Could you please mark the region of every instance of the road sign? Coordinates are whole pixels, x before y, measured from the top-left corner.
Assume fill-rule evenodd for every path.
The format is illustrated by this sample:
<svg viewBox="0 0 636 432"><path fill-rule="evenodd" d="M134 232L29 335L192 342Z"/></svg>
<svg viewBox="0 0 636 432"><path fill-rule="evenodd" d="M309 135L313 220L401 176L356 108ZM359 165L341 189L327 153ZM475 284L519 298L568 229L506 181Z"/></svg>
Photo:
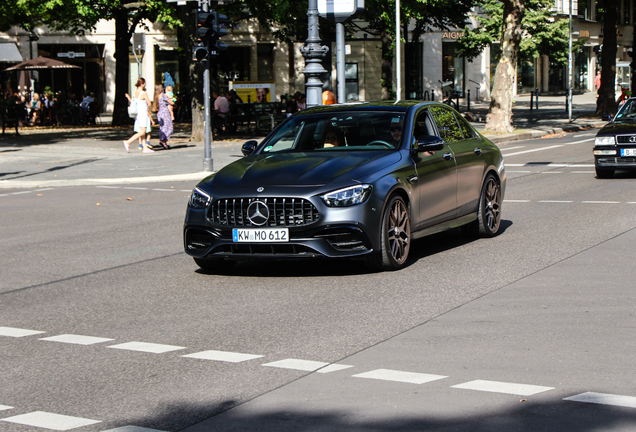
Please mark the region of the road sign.
<svg viewBox="0 0 636 432"><path fill-rule="evenodd" d="M317 4L319 15L333 22L344 22L352 18L360 13L364 10L364 0L318 0Z"/></svg>

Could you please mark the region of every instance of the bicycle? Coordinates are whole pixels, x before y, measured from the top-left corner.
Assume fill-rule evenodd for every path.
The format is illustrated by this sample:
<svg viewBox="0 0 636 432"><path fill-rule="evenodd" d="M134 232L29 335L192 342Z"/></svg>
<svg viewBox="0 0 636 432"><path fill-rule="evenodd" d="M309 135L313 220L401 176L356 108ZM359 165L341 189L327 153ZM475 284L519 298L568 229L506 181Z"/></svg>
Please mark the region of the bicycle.
<svg viewBox="0 0 636 432"><path fill-rule="evenodd" d="M68 126L73 124L82 125L82 117L79 106L70 103L66 103L59 108L56 114L56 118L58 125L63 126Z"/></svg>
<svg viewBox="0 0 636 432"><path fill-rule="evenodd" d="M454 99L458 99L460 97L461 93L453 88L452 89L453 81L447 81L443 82L440 80L438 80L441 85L442 95L446 94L447 98L445 101L442 97L442 102L447 105L452 107L457 110L459 109L458 104ZM446 92L444 91L444 87L451 87L450 91Z"/></svg>

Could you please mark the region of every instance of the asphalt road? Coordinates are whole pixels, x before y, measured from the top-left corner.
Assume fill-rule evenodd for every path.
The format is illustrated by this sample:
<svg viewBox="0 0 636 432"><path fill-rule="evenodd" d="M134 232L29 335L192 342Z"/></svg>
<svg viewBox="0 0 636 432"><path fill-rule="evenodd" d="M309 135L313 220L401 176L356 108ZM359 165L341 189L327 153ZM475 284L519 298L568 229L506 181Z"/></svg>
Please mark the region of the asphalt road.
<svg viewBox="0 0 636 432"><path fill-rule="evenodd" d="M396 273L368 273L360 263L347 261L239 263L231 276L204 275L182 251L181 224L192 182L104 187L88 186L3 191L0 201L0 432L55 430L138 432L158 431L350 431L424 430L445 431L628 431L636 425L636 369L631 365L635 347L636 309L632 268L636 221L636 176L620 173L612 180L595 180L591 149L595 130L501 145L507 166L508 186L503 207L504 232L497 238L469 241L457 230L416 241L408 267Z"/></svg>

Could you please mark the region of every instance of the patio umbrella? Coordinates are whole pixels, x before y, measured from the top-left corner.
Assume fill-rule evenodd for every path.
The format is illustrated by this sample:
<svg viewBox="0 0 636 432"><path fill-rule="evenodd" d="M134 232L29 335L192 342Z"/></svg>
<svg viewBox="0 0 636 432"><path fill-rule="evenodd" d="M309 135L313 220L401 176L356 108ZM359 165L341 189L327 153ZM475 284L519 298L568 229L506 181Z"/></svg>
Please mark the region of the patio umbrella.
<svg viewBox="0 0 636 432"><path fill-rule="evenodd" d="M25 61L19 64L5 69L5 71L18 70L27 70L50 69L59 69L80 68L80 67L49 58L43 57L38 57L33 59Z"/></svg>

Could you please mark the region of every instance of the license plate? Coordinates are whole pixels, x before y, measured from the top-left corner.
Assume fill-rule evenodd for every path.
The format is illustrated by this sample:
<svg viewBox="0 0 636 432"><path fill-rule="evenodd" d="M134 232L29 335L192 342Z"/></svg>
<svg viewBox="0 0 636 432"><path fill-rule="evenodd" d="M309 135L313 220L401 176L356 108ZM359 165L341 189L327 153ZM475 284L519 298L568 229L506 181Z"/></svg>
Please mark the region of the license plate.
<svg viewBox="0 0 636 432"><path fill-rule="evenodd" d="M266 228L256 229L252 228L240 229L236 228L232 230L233 242L256 242L261 243L284 242L288 242L289 240L288 228Z"/></svg>
<svg viewBox="0 0 636 432"><path fill-rule="evenodd" d="M636 149L621 149L621 156L636 156Z"/></svg>

